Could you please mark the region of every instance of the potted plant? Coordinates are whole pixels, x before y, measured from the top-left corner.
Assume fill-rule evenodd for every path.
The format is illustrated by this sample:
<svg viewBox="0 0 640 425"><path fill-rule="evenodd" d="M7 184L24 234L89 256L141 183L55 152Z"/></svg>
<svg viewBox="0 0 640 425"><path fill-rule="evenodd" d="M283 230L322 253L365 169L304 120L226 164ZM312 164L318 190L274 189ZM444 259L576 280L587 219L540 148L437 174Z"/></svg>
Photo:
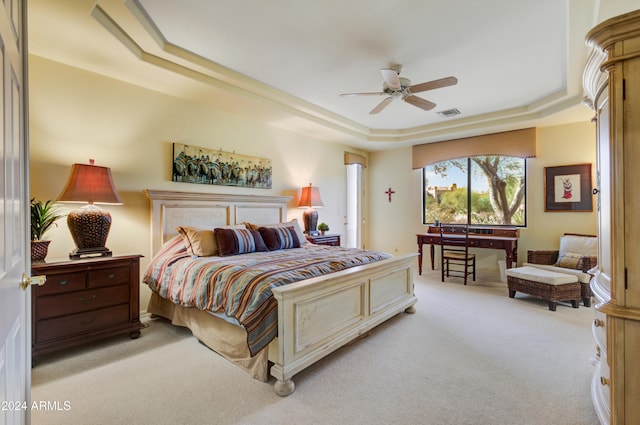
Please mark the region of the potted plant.
<svg viewBox="0 0 640 425"><path fill-rule="evenodd" d="M322 235L326 234L324 233L329 230L329 226L326 223L322 222L319 224L318 225L318 229L321 233Z"/></svg>
<svg viewBox="0 0 640 425"><path fill-rule="evenodd" d="M44 202L31 198L30 202L31 222L31 258L32 262L42 262L46 257L48 250L49 240L43 240L43 236L53 225L57 226L56 220L64 216L56 205L50 200Z"/></svg>

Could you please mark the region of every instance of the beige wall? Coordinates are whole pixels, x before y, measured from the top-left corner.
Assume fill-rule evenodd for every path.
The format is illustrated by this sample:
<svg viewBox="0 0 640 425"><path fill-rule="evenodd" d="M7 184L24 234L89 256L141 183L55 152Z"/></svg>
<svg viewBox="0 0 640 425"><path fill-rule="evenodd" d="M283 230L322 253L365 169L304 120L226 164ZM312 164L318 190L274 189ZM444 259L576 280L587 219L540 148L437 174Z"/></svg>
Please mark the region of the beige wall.
<svg viewBox="0 0 640 425"><path fill-rule="evenodd" d="M149 203L143 193L144 188L182 191L293 196L288 212L289 218L301 218L302 211L296 207L300 189L311 182L320 188L325 207L319 210L319 219L329 224L332 232L344 234L346 168L343 163L344 145L318 142L312 138L279 130L249 119L138 87L35 56L30 56L30 194L42 200L55 199L63 188L72 163L87 163L91 157L99 165L111 168L115 184L125 204L121 206L104 206L112 215L112 226L107 244L114 254L141 254L145 257L141 263L144 270L150 258ZM273 189L267 190L171 182L172 141L186 144L272 159L273 171ZM47 261L67 259L74 245L65 222L61 220L45 237L52 240ZM142 310L146 309L149 291L142 284L141 299ZM78 204L61 204L67 209L74 209Z"/></svg>
<svg viewBox="0 0 640 425"><path fill-rule="evenodd" d="M332 232L344 234L345 198L345 168L343 164L343 151L352 149L340 144L324 143L309 137L280 130L247 118L145 89L30 55L30 123L31 195L43 200L56 198L64 185L72 162L87 163L91 157L99 165L110 167L124 206L105 206L114 218L107 245L115 255L137 253L144 255L143 271L150 259L149 204L143 193L145 188L223 193L290 195L289 218L301 218L301 211L295 207L300 187L312 183L320 188L325 207L319 211L320 220L328 223ZM370 248L383 250L398 254L416 251L415 234L426 229L421 223L421 172L411 169L411 147L370 154L366 171L365 246ZM590 122L538 129L538 157L528 161L528 226L521 231L519 255L521 262L530 248L552 249L563 232L595 233L595 213L545 213L543 209L543 169L548 166L595 162L594 126ZM273 165L273 186L271 190L175 183L171 181L172 141L191 145L269 158ZM48 261L65 259L74 246L66 225L63 221L46 236L52 240ZM505 257L500 251L482 250L480 268L497 272L497 261ZM149 292L142 284L141 305L145 310ZM390 202L385 192L390 188L395 191ZM73 204L63 204L71 210Z"/></svg>
<svg viewBox="0 0 640 425"><path fill-rule="evenodd" d="M544 167L588 163L592 163L592 179L595 183L595 125L589 122L568 125L539 128L537 134L537 158L527 160L527 226L521 229L521 237L519 241L519 262L526 261L526 251L530 249L557 249L559 238L564 232L596 234L596 220L595 203L593 212L544 212ZM426 231L427 227L421 224L421 170L411 170L411 147L392 151L371 153L369 164L370 199L368 223L371 230L369 237L370 245L383 250L399 253L415 252L417 248L415 234ZM504 252L489 250L478 250L479 268L494 272L498 270L497 261L504 259ZM390 186L396 191L390 204L384 192Z"/></svg>

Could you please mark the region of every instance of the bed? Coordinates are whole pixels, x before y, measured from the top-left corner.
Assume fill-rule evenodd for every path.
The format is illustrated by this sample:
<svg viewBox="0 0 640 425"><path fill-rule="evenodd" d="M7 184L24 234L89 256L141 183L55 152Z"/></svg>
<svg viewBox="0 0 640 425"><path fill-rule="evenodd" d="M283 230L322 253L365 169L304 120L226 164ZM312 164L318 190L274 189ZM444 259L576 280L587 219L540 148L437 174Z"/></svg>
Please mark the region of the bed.
<svg viewBox="0 0 640 425"><path fill-rule="evenodd" d="M283 196L234 195L150 190L144 190L151 203L151 239L153 259L144 276L153 292L146 311L150 314L167 318L175 325L187 327L204 344L250 374L253 378L267 382L269 373L275 378L274 391L282 397L295 391L292 376L399 313L413 313L416 300L413 289L413 265L417 254L397 256L384 255L378 258L371 254L370 264L353 263L341 271L317 274L283 285L267 285L273 300L275 338L268 337L265 330L255 331L237 316L215 313L188 303L167 294L182 293L184 289L162 292L147 275L162 267L159 263L175 264L168 257L186 261L178 228L203 229L245 227L246 222L262 229L274 227L296 233L303 240L296 220L287 221L287 204L292 197ZM202 267L192 274L210 273L208 267L221 267L222 258L235 261L234 265L224 264L225 270L242 262L264 265L279 261L284 252L255 252L220 258L206 258L190 256L194 261L187 269ZM305 264L314 264L323 249L327 255L346 257L347 249L309 244L299 240L301 246L285 251L305 259ZM197 300L200 295L191 295L190 299ZM227 276L217 269L216 274Z"/></svg>

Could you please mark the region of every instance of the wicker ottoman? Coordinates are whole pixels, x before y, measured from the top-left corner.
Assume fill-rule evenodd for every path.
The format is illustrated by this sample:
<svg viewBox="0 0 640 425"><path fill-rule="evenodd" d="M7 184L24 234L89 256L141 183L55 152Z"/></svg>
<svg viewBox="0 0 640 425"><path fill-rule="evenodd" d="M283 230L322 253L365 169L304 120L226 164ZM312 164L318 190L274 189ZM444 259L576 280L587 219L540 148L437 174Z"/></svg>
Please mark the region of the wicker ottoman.
<svg viewBox="0 0 640 425"><path fill-rule="evenodd" d="M512 268L506 270L508 288L510 298L514 298L517 291L548 301L549 310L556 311L556 305L558 301L570 301L574 308L578 308L581 297L581 287L576 276L568 274L564 274L533 267L525 266L526 267Z"/></svg>

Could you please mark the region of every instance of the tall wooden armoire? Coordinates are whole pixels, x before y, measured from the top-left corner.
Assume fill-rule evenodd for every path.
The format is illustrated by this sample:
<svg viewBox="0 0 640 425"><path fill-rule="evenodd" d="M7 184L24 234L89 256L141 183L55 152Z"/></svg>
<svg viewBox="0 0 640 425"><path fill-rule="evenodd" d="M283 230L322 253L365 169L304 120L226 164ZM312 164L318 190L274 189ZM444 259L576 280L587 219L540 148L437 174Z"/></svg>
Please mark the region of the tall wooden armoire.
<svg viewBox="0 0 640 425"><path fill-rule="evenodd" d="M596 184L599 240L598 259L599 263L592 282L596 310L593 331L597 346L596 369L592 383L592 395L594 406L602 424L640 424L640 9L608 20L593 28L586 36L587 43L592 49L584 75L585 89L596 113L597 127L597 169Z"/></svg>

